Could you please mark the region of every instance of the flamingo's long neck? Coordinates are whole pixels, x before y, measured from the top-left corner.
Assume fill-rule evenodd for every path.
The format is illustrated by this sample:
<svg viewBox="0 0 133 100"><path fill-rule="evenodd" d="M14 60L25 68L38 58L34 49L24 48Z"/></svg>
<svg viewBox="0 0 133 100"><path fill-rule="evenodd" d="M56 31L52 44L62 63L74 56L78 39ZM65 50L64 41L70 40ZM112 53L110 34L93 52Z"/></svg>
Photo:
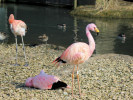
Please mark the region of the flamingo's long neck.
<svg viewBox="0 0 133 100"><path fill-rule="evenodd" d="M88 38L90 50L91 50L91 52L92 54L95 49L95 42L88 28L86 28L86 34Z"/></svg>

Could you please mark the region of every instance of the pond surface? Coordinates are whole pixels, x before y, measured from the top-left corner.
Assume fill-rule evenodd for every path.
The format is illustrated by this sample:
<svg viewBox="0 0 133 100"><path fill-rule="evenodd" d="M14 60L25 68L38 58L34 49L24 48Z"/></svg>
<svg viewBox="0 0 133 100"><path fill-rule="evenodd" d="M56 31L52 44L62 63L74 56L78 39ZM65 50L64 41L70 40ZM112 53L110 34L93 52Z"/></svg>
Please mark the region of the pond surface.
<svg viewBox="0 0 133 100"><path fill-rule="evenodd" d="M54 7L46 6L25 5L7 4L3 4L5 5L0 5L0 32L4 32L8 35L6 39L0 37L0 43L10 44L15 43L14 35L11 33L8 22L8 18L11 13L13 13L16 19L20 19L27 23L28 28L28 32L24 38L25 44L33 45L46 43L46 40L48 44L55 44L55 45L67 47L74 42L79 41L88 42L85 32L85 28L87 24L92 22L96 24L100 31L100 33L98 37L93 31L92 34L96 43L96 48L95 53L98 54L115 53L120 54L124 54L133 56L133 19L115 19L95 18L90 18L74 17L69 15L70 9ZM118 34L122 34L123 32L127 38L125 40L118 38ZM44 35L42 34L46 34L47 37L48 35L48 40L43 39L40 40L38 37ZM66 28L61 27L58 25L63 25L61 24L66 24ZM18 38L18 42L21 43L21 38Z"/></svg>

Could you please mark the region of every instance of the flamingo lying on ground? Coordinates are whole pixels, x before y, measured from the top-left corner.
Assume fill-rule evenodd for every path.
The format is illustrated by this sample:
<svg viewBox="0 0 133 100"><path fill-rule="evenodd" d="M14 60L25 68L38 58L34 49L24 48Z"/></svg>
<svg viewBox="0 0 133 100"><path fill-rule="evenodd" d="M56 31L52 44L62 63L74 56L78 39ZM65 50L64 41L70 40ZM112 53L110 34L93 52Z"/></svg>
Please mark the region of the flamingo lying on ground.
<svg viewBox="0 0 133 100"><path fill-rule="evenodd" d="M88 38L89 44L89 45L83 42L80 42L74 43L67 48L62 54L60 57L56 58L53 62L55 62L56 65L58 62L58 66L62 63L68 63L74 65L74 67L72 73L72 97L73 95L73 91L74 75L75 65L77 65L77 77L78 81L79 91L80 97L81 95L81 93L79 81L78 69L78 65L85 62L92 54L95 48L95 42L90 32L90 30L93 31L97 32L97 36L99 32L99 31L95 24L93 23L89 24L86 27L86 34Z"/></svg>
<svg viewBox="0 0 133 100"><path fill-rule="evenodd" d="M11 32L14 34L16 43L16 62L15 66L18 66L17 59L17 52L18 54L17 49L17 35L21 36L22 40L23 49L25 58L25 66L28 66L28 63L26 57L24 44L23 37L23 35L24 37L27 30L27 25L21 20L16 20L15 21L14 16L12 13L9 17L9 21Z"/></svg>
<svg viewBox="0 0 133 100"><path fill-rule="evenodd" d="M42 70L39 75L34 76L36 77L31 77L26 80L25 85L28 87L33 87L41 89L57 89L62 88L62 89L66 88L70 88L70 86L69 86L65 83L61 81L58 77L51 75L46 74L43 70Z"/></svg>

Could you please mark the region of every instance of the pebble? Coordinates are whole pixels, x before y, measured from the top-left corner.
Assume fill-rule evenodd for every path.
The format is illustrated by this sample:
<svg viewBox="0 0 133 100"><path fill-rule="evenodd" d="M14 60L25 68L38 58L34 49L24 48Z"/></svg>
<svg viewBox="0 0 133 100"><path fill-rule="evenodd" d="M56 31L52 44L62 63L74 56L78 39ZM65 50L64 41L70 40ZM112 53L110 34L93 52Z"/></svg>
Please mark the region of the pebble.
<svg viewBox="0 0 133 100"><path fill-rule="evenodd" d="M133 75L132 76L131 74L130 79L133 80Z"/></svg>
<svg viewBox="0 0 133 100"><path fill-rule="evenodd" d="M68 95L68 93L66 92L62 92L65 94L63 95Z"/></svg>
<svg viewBox="0 0 133 100"><path fill-rule="evenodd" d="M33 88L29 88L25 87L24 83L27 78L30 77L37 75L42 69L46 72L54 75L60 77L60 79L64 81L69 85L71 86L71 78L72 70L73 66L69 65L64 65L58 68L55 67L51 62L61 54L65 48L59 46L43 45L39 45L35 47L30 47L26 46L26 52L29 63L30 63L28 67L24 67L23 65L24 63L24 59L22 51L22 46L18 45L18 62L21 66L13 66L14 62L16 61L12 58L15 58L15 48L14 50L15 44L7 46L0 45L1 50L0 51L2 54L0 57L5 59L1 59L0 68L0 81L1 85L0 90L0 100L9 100L13 99L19 100L23 99L24 100L42 100L42 98L45 100L53 100L57 99L62 100L66 99L70 100L72 98L71 95L71 89L65 89L64 91L60 89L58 90L41 90ZM133 87L132 82L133 84L132 66L130 64L132 64L133 60L132 56L113 54L108 54L96 55L96 54L92 57L90 57L88 61L83 64L79 65L79 75L81 87L81 92L85 94L82 98L84 99L82 100L89 100L87 99L94 100L98 99L101 100L109 100L113 99L115 100L120 99L122 100L130 98L133 99ZM78 99L76 100L80 100L79 94L78 91L78 84L76 76L76 72L75 74L74 87L74 94ZM45 51L47 46L50 49L47 51ZM130 69L128 67L129 64Z"/></svg>

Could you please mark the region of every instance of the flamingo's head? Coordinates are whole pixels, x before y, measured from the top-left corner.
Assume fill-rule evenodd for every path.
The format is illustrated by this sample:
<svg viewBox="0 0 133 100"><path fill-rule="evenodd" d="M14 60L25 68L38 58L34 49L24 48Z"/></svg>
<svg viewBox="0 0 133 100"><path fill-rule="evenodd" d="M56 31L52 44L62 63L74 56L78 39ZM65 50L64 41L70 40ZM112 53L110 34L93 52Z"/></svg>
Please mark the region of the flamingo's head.
<svg viewBox="0 0 133 100"><path fill-rule="evenodd" d="M87 29L93 31L97 33L97 36L99 34L99 30L95 24L93 23L87 25Z"/></svg>
<svg viewBox="0 0 133 100"><path fill-rule="evenodd" d="M9 19L9 24L12 24L14 20L14 15L12 14L10 14Z"/></svg>
<svg viewBox="0 0 133 100"><path fill-rule="evenodd" d="M32 87L33 86L32 81L33 77L30 77L26 80L25 85L28 87Z"/></svg>

